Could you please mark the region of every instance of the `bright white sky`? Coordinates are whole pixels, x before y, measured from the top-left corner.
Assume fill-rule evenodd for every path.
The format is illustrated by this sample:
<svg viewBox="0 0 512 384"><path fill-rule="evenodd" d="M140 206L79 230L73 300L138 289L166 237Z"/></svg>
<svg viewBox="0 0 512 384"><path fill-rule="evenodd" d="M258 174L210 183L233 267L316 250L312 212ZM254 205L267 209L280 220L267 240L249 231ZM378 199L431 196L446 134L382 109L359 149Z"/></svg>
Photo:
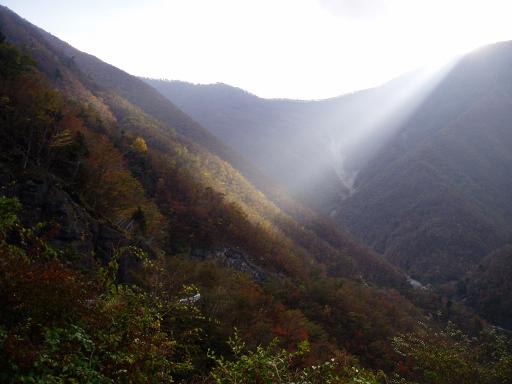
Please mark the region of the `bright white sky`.
<svg viewBox="0 0 512 384"><path fill-rule="evenodd" d="M122 0L0 0L4 4L25 18L81 50L92 54L134 75L158 78L175 79L199 83L221 82L240 87L260 96L308 99L329 97L380 84L402 73L427 63L447 59L454 55L491 42L512 39L512 1L500 0Z"/></svg>

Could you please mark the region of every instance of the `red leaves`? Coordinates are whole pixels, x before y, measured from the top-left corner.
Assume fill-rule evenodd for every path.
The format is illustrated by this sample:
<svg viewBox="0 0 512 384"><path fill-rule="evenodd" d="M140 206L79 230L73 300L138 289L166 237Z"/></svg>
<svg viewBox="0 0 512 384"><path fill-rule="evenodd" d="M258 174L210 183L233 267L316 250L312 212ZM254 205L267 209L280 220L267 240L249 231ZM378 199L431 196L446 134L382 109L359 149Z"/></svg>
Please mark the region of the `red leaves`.
<svg viewBox="0 0 512 384"><path fill-rule="evenodd" d="M22 339L15 335L9 335L6 339L3 344L3 348L6 354L12 362L13 362L21 369L30 369L33 365L38 354L39 350L38 346L29 340L26 339Z"/></svg>
<svg viewBox="0 0 512 384"><path fill-rule="evenodd" d="M272 331L276 336L281 337L285 335L286 335L286 331L283 327L279 326L276 326L272 328Z"/></svg>
<svg viewBox="0 0 512 384"><path fill-rule="evenodd" d="M91 295L91 290L74 272L55 261L47 263L37 263L31 264L21 261L16 263L12 260L3 271L0 282L7 300L9 316L15 318L21 315L30 317L35 323L46 324L55 324L70 318L74 318L87 310L85 302Z"/></svg>

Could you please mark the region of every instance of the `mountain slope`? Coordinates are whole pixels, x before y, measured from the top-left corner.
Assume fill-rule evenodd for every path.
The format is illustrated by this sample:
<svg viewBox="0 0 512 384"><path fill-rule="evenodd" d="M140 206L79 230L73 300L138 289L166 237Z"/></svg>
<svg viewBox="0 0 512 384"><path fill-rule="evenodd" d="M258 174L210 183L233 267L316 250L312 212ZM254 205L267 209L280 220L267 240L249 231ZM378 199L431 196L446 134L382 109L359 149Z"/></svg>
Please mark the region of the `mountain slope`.
<svg viewBox="0 0 512 384"><path fill-rule="evenodd" d="M345 264L344 268L332 267L340 271L345 268L347 273L358 273L349 271L355 267L376 278L393 279L397 272L388 264L375 255L362 248L341 229L291 200L275 188L242 159L238 157L228 164L221 161L206 150L211 145L202 141L196 142L194 130L206 131L169 103L161 104L163 98L139 80L92 57L75 50L46 33L31 26L28 32L33 34L35 40L40 33L39 42L51 51L39 61L47 65L57 57L60 63L69 64L70 58L67 53L74 54L70 70L70 80L61 85L60 79L55 79L57 85L67 87L70 82L78 84L92 94L85 102L89 103L92 97L100 100L98 110L107 110L106 116L113 115L122 129L144 135L149 132L143 125L151 126L151 135L145 140L164 151L176 151L189 159L183 165L208 185L225 194L228 199L241 205L256 220L270 221L270 226L276 226L294 241L301 241L308 246L315 244L321 248L313 252L322 258L332 260L329 264ZM256 174L256 185L272 199L270 201L241 175L244 169L252 175ZM130 99L126 99L117 91L127 88L135 92L125 91ZM73 99L85 91L72 89L71 92ZM153 114L147 113L144 108L155 108L155 104L159 110ZM83 74L79 63L83 59L85 69L90 71ZM182 127L182 133L173 134L174 130L179 131L174 124ZM403 285L401 276L393 284ZM53 68L47 72L49 76L54 77ZM184 152L173 143L186 147ZM112 74L109 80L104 78L105 74ZM189 132L188 124L192 124L192 133ZM352 252L351 256L347 259L346 252ZM66 53L62 52L59 47L65 47ZM153 98L160 100L153 105ZM145 99L147 92L152 98ZM175 120L170 119L176 111ZM207 139L213 137L206 132ZM380 273L381 267L387 271ZM16 42L16 34L12 38Z"/></svg>
<svg viewBox="0 0 512 384"><path fill-rule="evenodd" d="M510 149L512 142L512 129L510 71L512 46L509 42L483 49L463 58L403 126L398 130L395 138L360 173L355 185L357 192L343 202L338 211L338 219L349 226L357 236L417 277L432 281L443 281L460 278L486 254L506 242L512 230L511 202L508 192L512 186L512 175L508 170L512 164Z"/></svg>
<svg viewBox="0 0 512 384"><path fill-rule="evenodd" d="M512 187L512 128L511 102L512 92L512 43L506 42L486 47L464 56L434 72L427 71L406 75L380 87L332 99L315 101L265 100L226 85L201 85L145 79L152 85L222 139L244 154L277 182L309 204L349 229L353 234L419 281L433 283L450 293L457 284L463 284L467 273L475 274L482 258L509 242L512 237L512 203L509 192ZM473 289L472 305L490 319L498 319L495 312L475 298ZM485 302L499 302L496 291L490 288ZM500 324L510 324L511 318L498 317ZM477 278L479 290L484 291L485 281Z"/></svg>
<svg viewBox="0 0 512 384"><path fill-rule="evenodd" d="M109 262L120 263L114 256L127 246L137 246L153 257L166 276L166 294L173 295L184 285L198 287L203 295L202 308L214 322L209 339L219 350L235 326L255 346L279 336L287 348L308 337L319 357L325 351L347 350L373 366L392 368L393 351L389 341L391 336L414 328L416 320L433 310L429 304L422 309L414 304L415 296L403 273L344 233L327 220L282 195L275 204L228 163L119 94L114 87L105 87L90 74L85 75L71 58L49 43L47 36L4 8L0 13L3 30L9 41L20 43L36 60L36 65L18 78L3 82L2 115L2 158L2 190L27 206L21 215L26 227L43 220L50 226L49 241L65 254L62 264L95 274L95 267ZM122 276L137 280L136 260L130 259L121 263ZM73 202L63 204L52 201L63 195ZM422 299L431 304L436 299L428 294ZM152 290L152 280L143 282L143 287ZM96 220L87 220L88 214L103 224L100 231Z"/></svg>
<svg viewBox="0 0 512 384"><path fill-rule="evenodd" d="M310 131L309 119L305 120L304 109L309 107L307 102L287 100L267 100L259 98L242 90L220 84L204 86L178 82L171 82L143 79L150 84L188 113L218 137L232 147L236 149L268 175L272 179L296 195L312 196L317 192L320 196L315 201L337 201L339 194L348 194L347 188L337 175L331 152L324 150L322 133ZM322 185L321 190L315 190L317 185Z"/></svg>
<svg viewBox="0 0 512 384"><path fill-rule="evenodd" d="M85 87L97 92L107 89L113 91L149 115L157 119L180 134L201 145L224 160L236 165L239 170L253 182L265 185L266 180L257 169L229 147L225 145L164 97L139 79L92 56L76 49L52 35L34 26L28 29L21 19L17 20L4 16L8 11L4 6L2 22L11 32L10 38L12 42L27 49L39 64L41 69L55 80L59 80L65 71L48 60L46 55L55 55L66 68L77 68L80 72L80 81ZM61 86L69 86L70 81L74 82L75 87L79 87L76 81L66 77ZM41 47L45 47L46 53L42 52ZM73 89L75 96L77 95L77 89ZM88 92L82 89L83 93Z"/></svg>
<svg viewBox="0 0 512 384"><path fill-rule="evenodd" d="M258 183L286 212L282 211L244 178L232 165L221 160L207 150L212 143L193 140L197 132L217 143L213 137L151 88L138 79L75 49L33 26L4 9L0 16L9 39L24 47L35 57L39 68L61 89L71 98L90 107L101 116L101 123L106 126L118 124L121 132L143 135L148 143L161 151L180 157L178 164L187 169L205 185L225 194L229 200L241 205L255 222L263 221L266 226L276 226L287 235L321 248L314 252L320 257L330 259L339 272L353 273L354 261L339 252L350 249L354 256L361 259L355 264L376 277L380 276L385 279L396 274L391 267L377 257L359 247L354 241L331 224L287 198L258 175ZM245 161L238 158L232 162L244 169ZM143 108L156 110L154 115L148 114ZM388 269L385 273L376 272L381 268ZM259 173L250 167L249 173ZM177 132L176 125L181 127L181 133ZM89 72L83 73L81 66Z"/></svg>
<svg viewBox="0 0 512 384"><path fill-rule="evenodd" d="M318 216L283 196L276 206L226 162L147 113L112 89L97 85L93 77L84 75L68 57L51 45L28 23L2 8L3 31L11 41L31 41L24 54L0 36L0 240L0 381L5 382L223 382L253 374L270 382L287 377L318 384L331 380L377 382L392 380L428 383L437 370L437 352L464 362L457 372L469 377L509 378L506 348L489 357L469 347L476 345L486 352L501 340L474 339L468 344L436 330L453 320L475 335L485 325L459 305L453 305L427 290L415 291L405 283L405 275ZM415 354L413 349L404 362L403 351L410 349L407 339L436 336L434 343L421 343L436 353ZM418 327L418 320L434 328ZM427 366L418 368L417 356ZM35 62L25 54L32 51Z"/></svg>
<svg viewBox="0 0 512 384"><path fill-rule="evenodd" d="M505 242L511 230L509 189L510 143L510 43L502 43L470 54L434 72L427 71L406 75L380 87L333 99L307 102L283 100L265 100L222 84L203 86L174 82L146 80L221 138L245 154L264 171L291 191L298 185L306 185L306 201L346 226L359 238L419 279L436 282L459 278L483 256Z"/></svg>
<svg viewBox="0 0 512 384"><path fill-rule="evenodd" d="M422 98L429 88L422 83L422 74L413 74L395 80L382 87L326 100L312 101L280 100L265 100L241 90L222 84L196 85L175 81L144 79L217 136L243 154L269 177L288 191L324 214L330 214L337 204L351 193L355 177L360 170L394 132L396 128Z"/></svg>
<svg viewBox="0 0 512 384"><path fill-rule="evenodd" d="M485 314L486 318L494 324L508 329L512 329L512 299L511 295L512 289L510 282L510 276L512 272L512 247L509 245L492 252L480 261L477 267L473 268L465 277L458 282L456 287L455 296L465 301L479 312Z"/></svg>

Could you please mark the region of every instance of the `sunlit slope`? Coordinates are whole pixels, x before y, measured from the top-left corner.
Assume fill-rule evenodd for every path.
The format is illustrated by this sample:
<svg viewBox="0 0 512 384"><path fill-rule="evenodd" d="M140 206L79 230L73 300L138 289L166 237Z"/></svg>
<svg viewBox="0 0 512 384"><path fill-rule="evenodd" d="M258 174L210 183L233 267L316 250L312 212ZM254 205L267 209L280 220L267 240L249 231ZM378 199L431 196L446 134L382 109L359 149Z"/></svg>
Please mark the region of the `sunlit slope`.
<svg viewBox="0 0 512 384"><path fill-rule="evenodd" d="M277 247L267 245L263 248L252 248L253 257L273 269L293 271L300 274L304 273L310 263L321 260L329 271L346 276L367 275L370 279L402 288L404 281L399 272L360 245L330 223L277 192L272 197L279 205L272 202L243 177L241 173L231 165L206 149L207 145L193 140L194 130L205 131L151 88L137 79L95 58L75 50L12 14L6 9L1 14L5 32L11 40L22 46L29 46L37 60L39 68L61 89L78 102L88 105L101 116L102 124L108 126L117 126L121 135L126 133L142 135L150 146L168 158L174 166L184 170L197 184L223 194L226 200L240 207L256 230L271 236ZM251 236L247 228L232 228L232 238L237 238L237 245L248 248L243 239L258 239L258 236ZM149 94L162 104L154 105L139 95ZM172 125L166 117L172 115L177 120ZM157 108L158 112L151 114L145 109ZM81 60L84 69L91 72L82 73Z"/></svg>

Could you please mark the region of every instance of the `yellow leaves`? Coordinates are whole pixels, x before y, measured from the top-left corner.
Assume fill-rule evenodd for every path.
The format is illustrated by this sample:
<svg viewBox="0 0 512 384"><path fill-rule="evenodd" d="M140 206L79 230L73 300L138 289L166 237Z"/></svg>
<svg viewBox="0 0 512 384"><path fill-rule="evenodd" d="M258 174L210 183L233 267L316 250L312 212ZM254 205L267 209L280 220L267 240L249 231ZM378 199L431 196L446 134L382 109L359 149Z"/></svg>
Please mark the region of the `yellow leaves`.
<svg viewBox="0 0 512 384"><path fill-rule="evenodd" d="M145 197L139 205L142 209L146 218L147 226L146 234L148 239L154 239L152 238L160 239L164 236L165 220L158 208L154 202L146 198Z"/></svg>
<svg viewBox="0 0 512 384"><path fill-rule="evenodd" d="M88 202L96 209L115 222L130 223L135 208L140 207L144 214L147 226L147 234L150 239L163 237L164 219L154 202L147 198L141 184L131 173L128 169L121 153L106 137L86 131L86 137L89 154L86 164L88 178L89 182L85 189ZM133 142L138 144L140 150L148 150L143 138L138 138Z"/></svg>
<svg viewBox="0 0 512 384"><path fill-rule="evenodd" d="M143 138L139 136L133 142L132 146L135 151L140 154L146 154L148 150L148 148L144 138Z"/></svg>
<svg viewBox="0 0 512 384"><path fill-rule="evenodd" d="M66 130L58 132L50 139L49 147L56 148L60 147L64 147L73 143L73 139L69 130L66 129Z"/></svg>
<svg viewBox="0 0 512 384"><path fill-rule="evenodd" d="M86 138L89 151L89 156L86 164L89 181L87 188L89 201L95 208L99 209L112 218L118 218L130 215L126 212L140 204L144 197L144 192L142 187L139 182L135 179L125 167L123 158L121 154L105 137L88 132Z"/></svg>

